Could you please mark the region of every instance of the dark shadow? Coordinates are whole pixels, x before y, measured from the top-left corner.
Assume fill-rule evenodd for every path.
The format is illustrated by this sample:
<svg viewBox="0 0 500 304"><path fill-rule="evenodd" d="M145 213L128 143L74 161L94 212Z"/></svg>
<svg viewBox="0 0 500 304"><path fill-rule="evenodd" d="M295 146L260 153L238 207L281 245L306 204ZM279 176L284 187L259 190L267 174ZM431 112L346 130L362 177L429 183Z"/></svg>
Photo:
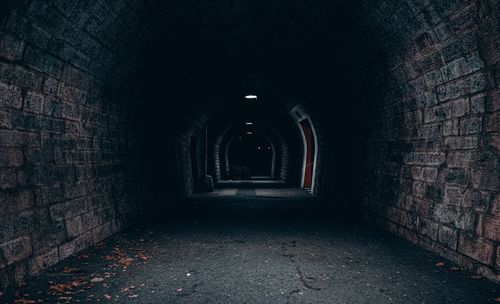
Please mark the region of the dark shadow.
<svg viewBox="0 0 500 304"><path fill-rule="evenodd" d="M2 24L7 17L10 11L10 5L8 1L6 0L0 0L0 25Z"/></svg>

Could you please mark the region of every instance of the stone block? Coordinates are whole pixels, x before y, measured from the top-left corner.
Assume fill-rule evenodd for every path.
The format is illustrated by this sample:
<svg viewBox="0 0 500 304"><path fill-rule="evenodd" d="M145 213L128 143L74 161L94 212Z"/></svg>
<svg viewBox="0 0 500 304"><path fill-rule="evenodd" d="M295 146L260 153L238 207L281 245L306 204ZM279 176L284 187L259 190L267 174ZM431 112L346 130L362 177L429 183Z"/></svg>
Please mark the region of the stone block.
<svg viewBox="0 0 500 304"><path fill-rule="evenodd" d="M486 265L491 265L493 260L494 248L493 243L482 238L478 237L474 237L470 234L466 233L460 233L458 251L463 254L474 259L479 262Z"/></svg>
<svg viewBox="0 0 500 304"><path fill-rule="evenodd" d="M461 169L457 168L458 169L445 169L440 173L443 177L444 182L448 184L460 185L464 186L468 184L469 178L468 170L467 172L465 169Z"/></svg>
<svg viewBox="0 0 500 304"><path fill-rule="evenodd" d="M443 135L446 136L459 135L460 126L459 125L459 120L457 119L453 119L455 120L451 120L443 122L442 131L443 131Z"/></svg>
<svg viewBox="0 0 500 304"><path fill-rule="evenodd" d="M0 244L0 254L3 258L0 261L0 268L6 267L6 266L11 264L22 260L26 258L32 253L32 249L31 240L29 237L25 236Z"/></svg>
<svg viewBox="0 0 500 304"><path fill-rule="evenodd" d="M11 35L7 34L0 35L0 57L6 58L6 59L14 61L19 60L22 56L25 44L22 40L18 39Z"/></svg>
<svg viewBox="0 0 500 304"><path fill-rule="evenodd" d="M60 259L64 259L79 252L80 251L92 245L92 237L90 233L90 232L82 235L66 243L65 243L58 247L59 257Z"/></svg>
<svg viewBox="0 0 500 304"><path fill-rule="evenodd" d="M40 94L33 92L28 92L24 100L24 105L23 110L27 112L38 114L41 114L42 112L44 101L44 96Z"/></svg>
<svg viewBox="0 0 500 304"><path fill-rule="evenodd" d="M474 159L474 155L473 152L467 151L450 151L448 154L446 164L447 164L449 168L469 168Z"/></svg>
<svg viewBox="0 0 500 304"><path fill-rule="evenodd" d="M66 220L65 223L68 238L73 238L78 236L87 230L91 228L91 227L84 226L84 224L81 216L77 216Z"/></svg>
<svg viewBox="0 0 500 304"><path fill-rule="evenodd" d="M456 250L458 242L458 234L457 230L446 226L441 225L440 227L439 225L439 230L438 241L453 250Z"/></svg>
<svg viewBox="0 0 500 304"><path fill-rule="evenodd" d="M50 207L51 218L56 221L61 221L81 214L86 212L87 208L87 202L85 198L78 198L62 203L56 204Z"/></svg>
<svg viewBox="0 0 500 304"><path fill-rule="evenodd" d="M463 135L476 134L481 132L482 130L482 118L480 117L468 117L470 118L465 118L461 119L460 124L460 134Z"/></svg>
<svg viewBox="0 0 500 304"><path fill-rule="evenodd" d="M486 190L498 191L498 188L500 184L500 177L497 171L493 170L472 170L472 179L471 177L473 187L477 189Z"/></svg>
<svg viewBox="0 0 500 304"><path fill-rule="evenodd" d="M22 95L21 90L18 86L10 85L0 82L0 107L12 108L17 109L21 109L22 105Z"/></svg>
<svg viewBox="0 0 500 304"><path fill-rule="evenodd" d="M0 154L0 167L18 167L22 165L23 163L23 154L21 149L15 148L4 148Z"/></svg>
<svg viewBox="0 0 500 304"><path fill-rule="evenodd" d="M451 137L446 137L445 140L445 146L449 147L449 149L456 150L462 150L475 149L478 147L479 139L477 136L455 136Z"/></svg>
<svg viewBox="0 0 500 304"><path fill-rule="evenodd" d="M483 236L488 239L493 241L498 242L500 241L500 217L488 216L484 216L483 219L482 225L484 230L483 231Z"/></svg>

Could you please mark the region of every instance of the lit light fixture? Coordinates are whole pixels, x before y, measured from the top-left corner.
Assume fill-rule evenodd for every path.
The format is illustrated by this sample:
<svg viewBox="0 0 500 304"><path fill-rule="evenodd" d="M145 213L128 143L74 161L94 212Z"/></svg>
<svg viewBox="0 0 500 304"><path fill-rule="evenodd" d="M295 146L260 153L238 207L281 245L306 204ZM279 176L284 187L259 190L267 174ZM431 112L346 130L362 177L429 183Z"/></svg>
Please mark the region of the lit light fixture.
<svg viewBox="0 0 500 304"><path fill-rule="evenodd" d="M244 124L249 125L253 125L253 122L247 122Z"/></svg>
<svg viewBox="0 0 500 304"><path fill-rule="evenodd" d="M254 133L252 132L246 132L247 135L252 135Z"/></svg>
<svg viewBox="0 0 500 304"><path fill-rule="evenodd" d="M246 94L245 99L249 99L256 100L257 99L257 95L247 95Z"/></svg>

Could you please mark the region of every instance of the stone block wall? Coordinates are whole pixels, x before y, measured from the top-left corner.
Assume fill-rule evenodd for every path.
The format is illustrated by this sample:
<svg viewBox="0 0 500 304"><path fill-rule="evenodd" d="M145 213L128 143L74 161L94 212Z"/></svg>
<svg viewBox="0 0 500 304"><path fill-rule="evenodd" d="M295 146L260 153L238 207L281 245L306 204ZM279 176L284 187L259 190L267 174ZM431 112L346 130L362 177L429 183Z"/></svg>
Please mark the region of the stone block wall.
<svg viewBox="0 0 500 304"><path fill-rule="evenodd" d="M364 165L365 217L377 223L392 232L470 268L493 280L500 281L499 255L500 233L500 197L499 122L500 104L499 7L497 1L434 1L419 8L411 1L403 1L383 7L378 4L365 4L373 31L365 36L367 40L376 40L386 61L382 63L381 57L371 59L376 67L371 72L372 91L377 93L371 101L374 105L371 119L367 159Z"/></svg>
<svg viewBox="0 0 500 304"><path fill-rule="evenodd" d="M141 24L145 10L135 1L63 1L35 1L10 1L4 11L0 26L0 286L21 283L27 275L31 275L103 239L139 218L144 210L144 178L138 161L134 135L129 128L129 113L134 110L135 97L128 88L142 43L149 35L146 25Z"/></svg>

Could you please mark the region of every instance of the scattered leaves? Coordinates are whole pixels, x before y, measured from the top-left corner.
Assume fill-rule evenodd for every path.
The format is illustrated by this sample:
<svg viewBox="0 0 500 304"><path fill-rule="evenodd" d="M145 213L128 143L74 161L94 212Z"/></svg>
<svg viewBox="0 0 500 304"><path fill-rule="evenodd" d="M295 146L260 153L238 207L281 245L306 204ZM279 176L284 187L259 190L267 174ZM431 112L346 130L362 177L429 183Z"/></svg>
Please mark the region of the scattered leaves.
<svg viewBox="0 0 500 304"><path fill-rule="evenodd" d="M87 283L83 278L79 278L75 280L68 283L61 283L52 285L48 288L52 291L52 294L66 294L71 293L71 291L75 288Z"/></svg>

